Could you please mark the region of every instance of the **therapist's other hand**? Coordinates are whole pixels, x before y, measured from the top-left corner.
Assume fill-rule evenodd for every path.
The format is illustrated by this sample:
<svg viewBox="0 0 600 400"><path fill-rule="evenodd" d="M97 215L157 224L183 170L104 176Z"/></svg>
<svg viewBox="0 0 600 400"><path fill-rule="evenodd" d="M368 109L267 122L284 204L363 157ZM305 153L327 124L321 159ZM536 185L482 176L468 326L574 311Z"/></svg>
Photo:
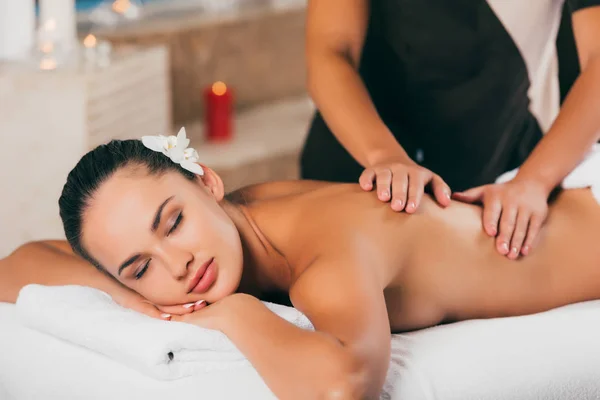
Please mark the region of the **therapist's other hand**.
<svg viewBox="0 0 600 400"><path fill-rule="evenodd" d="M393 161L376 164L364 170L359 179L359 184L364 191L372 191L375 183L378 199L385 202L391 202L391 208L396 211L405 211L409 213L414 213L420 205L426 185L431 185L434 196L438 203L444 207L450 205L451 190L441 177L427 169L415 164Z"/></svg>
<svg viewBox="0 0 600 400"><path fill-rule="evenodd" d="M457 200L469 203L483 202L483 229L489 235L496 238L496 248L499 253L506 256L510 259L517 259L520 254L525 256L529 254L532 249L536 238L548 214L548 203L549 191L542 185L534 181L524 181L514 180L506 183L486 185L474 188L461 193L454 193L453 197Z"/></svg>

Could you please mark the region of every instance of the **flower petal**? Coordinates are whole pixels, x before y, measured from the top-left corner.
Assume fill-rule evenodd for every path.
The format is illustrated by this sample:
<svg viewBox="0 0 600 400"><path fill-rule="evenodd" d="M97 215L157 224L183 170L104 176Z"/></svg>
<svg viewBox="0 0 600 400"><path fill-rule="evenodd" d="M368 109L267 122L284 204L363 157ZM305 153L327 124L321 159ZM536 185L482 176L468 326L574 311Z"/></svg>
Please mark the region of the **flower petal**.
<svg viewBox="0 0 600 400"><path fill-rule="evenodd" d="M195 162L199 161L199 156L196 150L192 148L187 148L184 152L184 157L185 159L190 161Z"/></svg>
<svg viewBox="0 0 600 400"><path fill-rule="evenodd" d="M177 146L177 138L174 136L169 136L166 138L165 145L165 149L168 150L173 148Z"/></svg>
<svg viewBox="0 0 600 400"><path fill-rule="evenodd" d="M184 151L178 147L174 147L176 148L172 148L168 151L168 155L171 160L176 163L181 163L184 159Z"/></svg>
<svg viewBox="0 0 600 400"><path fill-rule="evenodd" d="M182 127L179 131L177 135L177 142L176 146L182 149L182 150L186 149L190 142L190 141L186 136L186 132L185 127Z"/></svg>
<svg viewBox="0 0 600 400"><path fill-rule="evenodd" d="M164 150L164 138L163 138L159 136L143 136L141 139L144 146L151 150L158 152L163 152Z"/></svg>
<svg viewBox="0 0 600 400"><path fill-rule="evenodd" d="M198 164L194 162L192 162L188 160L183 160L180 164L183 168L189 171L201 176L204 175L204 171L202 167Z"/></svg>

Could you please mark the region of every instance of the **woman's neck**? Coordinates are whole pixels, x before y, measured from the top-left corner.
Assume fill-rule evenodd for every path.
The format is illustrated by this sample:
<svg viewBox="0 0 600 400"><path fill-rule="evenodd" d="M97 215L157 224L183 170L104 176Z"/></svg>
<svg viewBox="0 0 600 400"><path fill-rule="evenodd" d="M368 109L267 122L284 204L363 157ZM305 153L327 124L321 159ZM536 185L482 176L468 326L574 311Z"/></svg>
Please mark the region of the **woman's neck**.
<svg viewBox="0 0 600 400"><path fill-rule="evenodd" d="M285 257L273 246L255 221L246 205L236 204L224 200L221 205L235 225L239 233L242 246L244 262L242 276L238 291L250 294L260 298L267 294L275 292L287 292L291 282L291 270Z"/></svg>

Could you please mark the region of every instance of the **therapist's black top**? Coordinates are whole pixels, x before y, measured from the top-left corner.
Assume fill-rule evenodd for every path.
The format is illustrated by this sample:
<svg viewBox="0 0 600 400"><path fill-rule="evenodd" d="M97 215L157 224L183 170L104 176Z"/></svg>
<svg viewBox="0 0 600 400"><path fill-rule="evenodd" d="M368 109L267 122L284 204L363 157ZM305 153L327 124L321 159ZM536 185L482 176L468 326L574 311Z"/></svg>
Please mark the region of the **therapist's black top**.
<svg viewBox="0 0 600 400"><path fill-rule="evenodd" d="M422 165L441 175L455 191L491 182L500 174L521 164L550 125L558 112L560 101L556 39L564 2L553 0L371 0L370 21L359 71L380 116L410 156ZM301 159L302 178L356 183L363 169L338 142L317 112L310 129ZM566 12L574 12L582 8L600 5L600 0L567 0Z"/></svg>

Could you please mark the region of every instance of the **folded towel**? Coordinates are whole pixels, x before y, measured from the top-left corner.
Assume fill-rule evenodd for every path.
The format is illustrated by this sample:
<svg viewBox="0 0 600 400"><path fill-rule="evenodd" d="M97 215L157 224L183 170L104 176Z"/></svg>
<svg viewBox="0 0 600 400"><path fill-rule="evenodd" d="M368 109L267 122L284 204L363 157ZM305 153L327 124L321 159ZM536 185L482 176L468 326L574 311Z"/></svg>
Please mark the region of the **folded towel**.
<svg viewBox="0 0 600 400"><path fill-rule="evenodd" d="M562 189L570 189L591 188L592 193L597 201L600 203L600 144L595 144L583 160L563 181L561 185ZM516 169L505 173L498 177L496 181L498 183L503 183L512 180L516 175L519 169Z"/></svg>
<svg viewBox="0 0 600 400"><path fill-rule="evenodd" d="M247 360L224 334L218 331L204 329L191 324L158 320L120 306L108 294L92 288L79 286L67 286L49 287L38 285L28 285L21 290L16 303L17 315L23 325L102 354L157 379L171 380L214 370L230 369L249 364ZM296 309L264 302L271 311L300 328L313 329L309 320Z"/></svg>

